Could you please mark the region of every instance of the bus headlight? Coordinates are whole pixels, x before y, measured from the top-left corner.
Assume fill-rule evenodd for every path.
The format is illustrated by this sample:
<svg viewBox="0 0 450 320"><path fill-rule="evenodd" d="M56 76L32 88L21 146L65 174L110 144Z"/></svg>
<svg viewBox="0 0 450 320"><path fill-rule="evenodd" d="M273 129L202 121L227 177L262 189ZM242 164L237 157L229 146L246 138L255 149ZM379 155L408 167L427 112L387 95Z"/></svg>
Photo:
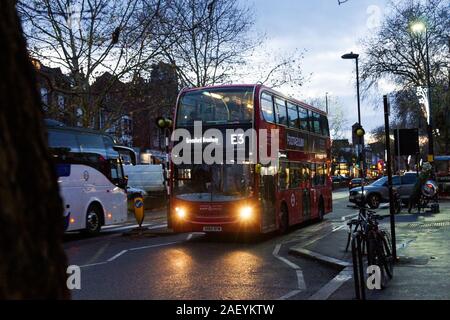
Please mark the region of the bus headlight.
<svg viewBox="0 0 450 320"><path fill-rule="evenodd" d="M250 220L253 216L253 211L251 207L245 206L240 209L239 216L241 220L246 221Z"/></svg>
<svg viewBox="0 0 450 320"><path fill-rule="evenodd" d="M176 215L180 220L184 219L186 216L186 212L184 208L176 207L175 209Z"/></svg>

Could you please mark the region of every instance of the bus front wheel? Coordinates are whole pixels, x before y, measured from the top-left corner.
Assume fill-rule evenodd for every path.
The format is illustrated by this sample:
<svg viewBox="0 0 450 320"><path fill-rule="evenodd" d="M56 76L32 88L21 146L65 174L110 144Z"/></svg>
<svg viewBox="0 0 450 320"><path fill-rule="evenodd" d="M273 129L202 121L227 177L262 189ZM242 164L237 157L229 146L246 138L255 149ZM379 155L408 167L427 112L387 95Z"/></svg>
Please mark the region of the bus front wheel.
<svg viewBox="0 0 450 320"><path fill-rule="evenodd" d="M99 209L95 206L91 205L88 209L87 211L86 218L86 226L85 233L89 234L90 235L94 235L99 233L101 228L101 219L100 217L101 213Z"/></svg>

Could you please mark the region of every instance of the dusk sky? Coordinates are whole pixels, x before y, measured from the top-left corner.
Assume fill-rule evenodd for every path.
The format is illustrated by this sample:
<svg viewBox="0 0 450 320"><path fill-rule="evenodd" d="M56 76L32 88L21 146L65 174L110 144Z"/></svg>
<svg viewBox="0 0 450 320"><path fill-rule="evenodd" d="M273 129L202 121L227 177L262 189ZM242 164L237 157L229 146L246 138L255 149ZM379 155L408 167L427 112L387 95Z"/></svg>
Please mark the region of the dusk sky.
<svg viewBox="0 0 450 320"><path fill-rule="evenodd" d="M304 100L321 96L325 101L325 93L330 92L345 111L350 125L357 121L357 110L355 80L355 61L341 59L342 54L352 51L364 55L358 43L360 39L376 31L377 23L382 20L387 8L388 0L351 0L339 6L337 0L255 0L254 4L257 10L256 21L256 28L258 32L265 32L269 39L271 48L283 48L287 51L297 48L306 50L302 66L305 74L313 73L310 80L299 92L291 92L289 87L281 88L282 91ZM384 123L381 109L375 110L372 101L362 101L363 124L367 132ZM393 89L387 84L380 83L380 104L383 95ZM331 102L330 109L334 108Z"/></svg>

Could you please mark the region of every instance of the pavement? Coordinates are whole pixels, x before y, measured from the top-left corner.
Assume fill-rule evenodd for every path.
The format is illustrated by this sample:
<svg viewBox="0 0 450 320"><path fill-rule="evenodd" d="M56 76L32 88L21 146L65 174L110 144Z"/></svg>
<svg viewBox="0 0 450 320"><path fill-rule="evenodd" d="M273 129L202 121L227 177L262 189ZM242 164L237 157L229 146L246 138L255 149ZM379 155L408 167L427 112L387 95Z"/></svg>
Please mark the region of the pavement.
<svg viewBox="0 0 450 320"><path fill-rule="evenodd" d="M394 277L386 288L382 290L366 290L368 300L431 300L450 299L450 279L449 275L450 259L450 201L440 202L440 213L436 214L426 213L419 214L415 213L408 214L405 208L396 218L396 225L397 251L398 261L395 266ZM309 298L340 300L345 299L354 299L355 295L352 270L351 253L344 251L348 235L348 230L343 223L341 228L325 235L313 242L305 243L298 243L289 248L289 253L294 256L310 259L318 264L327 265L340 271L336 276L321 292ZM380 227L390 231L389 219L384 219ZM378 212L383 215L389 213L385 205Z"/></svg>

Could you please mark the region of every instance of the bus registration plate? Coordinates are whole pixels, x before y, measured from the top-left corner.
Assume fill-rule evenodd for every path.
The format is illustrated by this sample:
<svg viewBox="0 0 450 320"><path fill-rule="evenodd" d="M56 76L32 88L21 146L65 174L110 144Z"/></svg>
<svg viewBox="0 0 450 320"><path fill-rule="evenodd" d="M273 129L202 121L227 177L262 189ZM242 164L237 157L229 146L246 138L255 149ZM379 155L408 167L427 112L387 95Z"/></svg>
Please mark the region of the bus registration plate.
<svg viewBox="0 0 450 320"><path fill-rule="evenodd" d="M204 226L203 229L204 232L222 232L222 227L218 226Z"/></svg>

